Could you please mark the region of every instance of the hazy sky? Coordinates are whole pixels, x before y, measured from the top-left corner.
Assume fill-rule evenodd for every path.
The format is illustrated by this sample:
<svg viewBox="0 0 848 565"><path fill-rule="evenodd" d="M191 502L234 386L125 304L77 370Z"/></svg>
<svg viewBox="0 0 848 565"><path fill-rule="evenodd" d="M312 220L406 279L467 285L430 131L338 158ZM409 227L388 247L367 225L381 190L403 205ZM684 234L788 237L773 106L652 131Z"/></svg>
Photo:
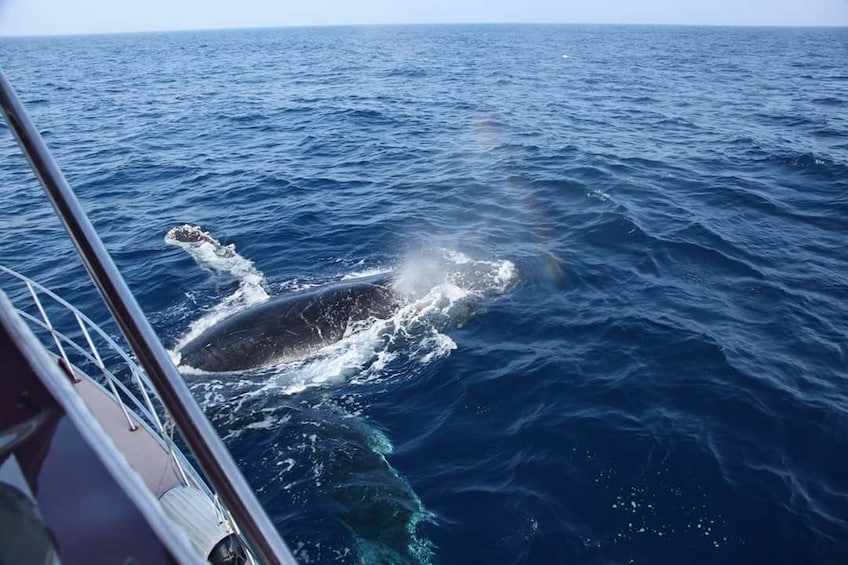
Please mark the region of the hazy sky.
<svg viewBox="0 0 848 565"><path fill-rule="evenodd" d="M848 25L848 0L421 0L417 1L387 0L0 0L0 35L88 33L191 29L383 23L474 22L586 22L757 25Z"/></svg>

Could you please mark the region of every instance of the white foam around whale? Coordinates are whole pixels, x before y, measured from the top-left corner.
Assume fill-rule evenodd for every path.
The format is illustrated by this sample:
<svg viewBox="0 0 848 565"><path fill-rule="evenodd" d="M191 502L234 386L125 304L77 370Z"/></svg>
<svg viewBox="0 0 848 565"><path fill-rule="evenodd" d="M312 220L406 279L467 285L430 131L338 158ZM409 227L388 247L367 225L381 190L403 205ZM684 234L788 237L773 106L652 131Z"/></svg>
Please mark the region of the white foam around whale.
<svg viewBox="0 0 848 565"><path fill-rule="evenodd" d="M388 319L372 319L351 321L342 340L316 350L303 358L249 371L257 377L255 394L273 389L286 394L294 394L308 388L346 381L359 384L382 378L395 361L417 364L426 364L449 354L458 346L445 332L462 324L488 297L502 293L515 283L518 276L516 266L509 260L476 260L455 250L436 249L410 254L391 271L395 273L394 290L401 299L401 307ZM198 241L187 243L166 236L167 242L184 248L201 266L237 277L240 282L236 291L190 326L186 334L178 340L173 355L178 363L180 348L217 322L247 307L268 299L264 277L252 262L237 254L232 245L223 245L198 227L181 226L198 231ZM386 272L386 267L359 265L357 271L339 275L333 280L350 280Z"/></svg>

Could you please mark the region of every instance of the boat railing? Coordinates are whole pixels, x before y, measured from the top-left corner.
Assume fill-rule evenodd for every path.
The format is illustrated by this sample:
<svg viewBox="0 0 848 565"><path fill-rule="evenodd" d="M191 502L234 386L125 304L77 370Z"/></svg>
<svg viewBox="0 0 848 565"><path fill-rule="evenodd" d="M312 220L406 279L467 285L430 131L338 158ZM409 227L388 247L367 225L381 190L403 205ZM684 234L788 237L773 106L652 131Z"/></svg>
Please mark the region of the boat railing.
<svg viewBox="0 0 848 565"><path fill-rule="evenodd" d="M1 264L0 272L17 281L22 288L18 295L29 296L32 308L28 310L16 304L16 312L28 322L34 331L49 334L54 349L47 348L71 380L78 382L83 378L88 378L109 392L120 407L131 431L137 429L137 420L132 417L131 412L143 419L143 424L168 452L183 483L201 488L220 507L220 502L176 445L173 435L173 423L163 406L154 404L155 391L145 372L109 333L74 306L41 284ZM220 508L222 515L229 515Z"/></svg>

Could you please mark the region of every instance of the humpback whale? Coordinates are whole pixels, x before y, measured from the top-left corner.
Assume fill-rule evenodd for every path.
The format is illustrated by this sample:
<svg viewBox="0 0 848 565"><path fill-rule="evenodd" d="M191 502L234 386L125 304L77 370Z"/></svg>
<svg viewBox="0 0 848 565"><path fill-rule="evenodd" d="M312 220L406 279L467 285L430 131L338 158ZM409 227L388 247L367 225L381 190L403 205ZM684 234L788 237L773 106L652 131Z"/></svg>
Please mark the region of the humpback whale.
<svg viewBox="0 0 848 565"><path fill-rule="evenodd" d="M179 364L208 372L226 372L250 369L301 356L309 352L342 339L351 323L372 318L388 318L401 306L393 289L393 280L389 272L377 275L345 280L318 287L274 297L236 313L211 326L179 349ZM166 241L195 246L209 243L218 257L232 257L236 255L232 245L225 246L198 227L184 225L169 230Z"/></svg>
<svg viewBox="0 0 848 565"><path fill-rule="evenodd" d="M202 267L239 279L238 287L194 326L207 327L198 335L194 329L177 343L174 354L179 365L208 372L231 372L261 367L301 357L340 340L375 319L392 319L388 332L400 332L402 341L414 333L421 342L425 360L456 347L450 339L439 333L442 329L459 324L473 311L478 300L493 294L500 294L515 282L515 265L509 261L475 261L461 254L445 250L441 258L416 257L393 273L344 280L306 290L270 297L262 273L255 268L252 262L239 255L232 244L224 245L198 226L182 225L170 229L165 237L166 243L179 246L189 253ZM243 309L222 319L221 315L240 305ZM207 328L211 320L219 320Z"/></svg>
<svg viewBox="0 0 848 565"><path fill-rule="evenodd" d="M390 276L384 274L344 281L276 297L230 316L205 331L180 349L180 364L209 372L223 372L243 370L267 365L280 360L296 357L342 339L350 322L367 319L371 317L384 318L390 317L399 305L392 289Z"/></svg>

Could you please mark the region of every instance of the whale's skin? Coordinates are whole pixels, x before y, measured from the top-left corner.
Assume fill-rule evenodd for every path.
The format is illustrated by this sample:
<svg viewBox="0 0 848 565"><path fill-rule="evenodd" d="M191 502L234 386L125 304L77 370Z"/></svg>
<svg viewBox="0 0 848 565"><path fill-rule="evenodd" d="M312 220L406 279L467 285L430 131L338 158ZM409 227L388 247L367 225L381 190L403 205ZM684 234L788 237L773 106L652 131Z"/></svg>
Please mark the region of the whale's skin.
<svg viewBox="0 0 848 565"><path fill-rule="evenodd" d="M375 317L385 319L397 310L398 304L391 286L392 280L388 273L338 282L312 289L276 297L230 316L206 330L180 349L180 365L208 372L231 372L266 366L278 361L298 357L308 352L340 340L351 322Z"/></svg>

